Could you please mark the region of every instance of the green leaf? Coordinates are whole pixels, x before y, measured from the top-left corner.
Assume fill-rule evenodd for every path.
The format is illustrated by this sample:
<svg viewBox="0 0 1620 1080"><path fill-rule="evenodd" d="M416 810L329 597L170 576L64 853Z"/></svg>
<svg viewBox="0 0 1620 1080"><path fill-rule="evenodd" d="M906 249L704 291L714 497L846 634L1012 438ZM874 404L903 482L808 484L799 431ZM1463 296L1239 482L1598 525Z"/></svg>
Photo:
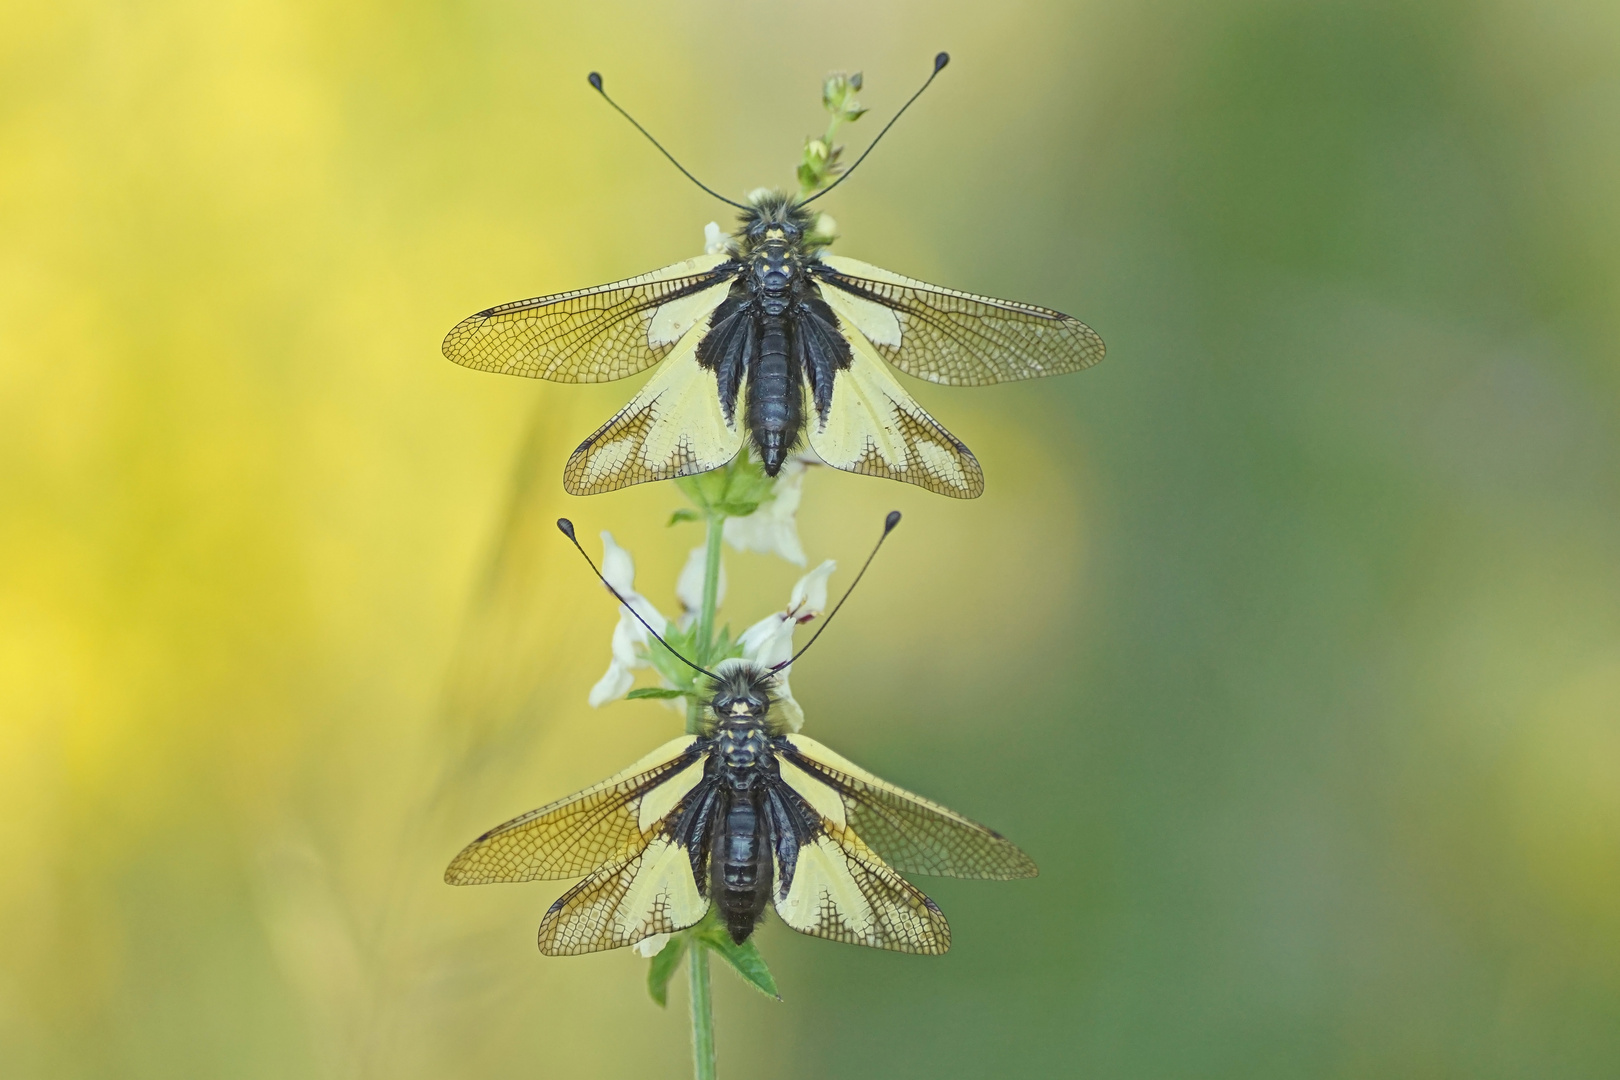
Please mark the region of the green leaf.
<svg viewBox="0 0 1620 1080"><path fill-rule="evenodd" d="M739 945L732 940L727 930L715 918L711 915L691 931L697 940L717 953L748 983L768 996L781 1001L775 982L756 945L751 939Z"/></svg>
<svg viewBox="0 0 1620 1080"><path fill-rule="evenodd" d="M682 690L658 687L644 687L631 690L627 695L627 700L646 699L671 699L685 697L687 692Z"/></svg>
<svg viewBox="0 0 1620 1080"><path fill-rule="evenodd" d="M748 453L740 453L727 465L705 473L679 478L675 483L694 503L704 515L745 516L754 512L760 504L771 496L775 481L764 474L761 464Z"/></svg>
<svg viewBox="0 0 1620 1080"><path fill-rule="evenodd" d="M671 526L685 522L695 522L703 520L703 514L691 508L682 508L673 512L667 524Z"/></svg>
<svg viewBox="0 0 1620 1080"><path fill-rule="evenodd" d="M678 969L687 947L687 935L683 933L674 935L659 953L652 959L648 974L648 991L653 1000L662 1007L667 1005L668 984Z"/></svg>
<svg viewBox="0 0 1620 1080"><path fill-rule="evenodd" d="M693 672L670 652L671 648L690 658L695 654L695 625L684 630L671 623L667 625L664 636L669 648L654 640L648 642L648 658L659 674L676 689L684 692L693 685Z"/></svg>

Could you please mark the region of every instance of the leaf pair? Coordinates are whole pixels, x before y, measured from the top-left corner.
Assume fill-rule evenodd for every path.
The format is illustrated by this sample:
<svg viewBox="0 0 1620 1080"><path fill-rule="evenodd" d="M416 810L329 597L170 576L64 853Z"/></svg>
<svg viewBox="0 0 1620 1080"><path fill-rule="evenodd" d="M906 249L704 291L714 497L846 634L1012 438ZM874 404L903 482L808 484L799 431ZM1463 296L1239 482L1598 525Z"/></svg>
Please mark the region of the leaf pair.
<svg viewBox="0 0 1620 1080"><path fill-rule="evenodd" d="M725 960L745 982L776 1000L781 1000L774 979L754 942L749 940L740 945L736 944L712 912L695 927L674 935L661 951L653 958L648 974L648 991L653 1000L661 1006L666 1006L668 985L689 948L708 948Z"/></svg>

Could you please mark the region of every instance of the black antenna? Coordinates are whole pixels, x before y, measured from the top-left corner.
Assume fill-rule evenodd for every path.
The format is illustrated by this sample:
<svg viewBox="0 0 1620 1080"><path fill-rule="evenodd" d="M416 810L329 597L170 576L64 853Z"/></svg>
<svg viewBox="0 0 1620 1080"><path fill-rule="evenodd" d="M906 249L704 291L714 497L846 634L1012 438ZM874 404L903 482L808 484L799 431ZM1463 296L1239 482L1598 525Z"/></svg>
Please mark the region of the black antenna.
<svg viewBox="0 0 1620 1080"><path fill-rule="evenodd" d="M902 517L900 511L892 511L886 516L883 533L847 590L808 642L787 660L774 666L769 670L774 674L789 666L811 646L825 630L859 582L889 534L897 525Z"/></svg>
<svg viewBox="0 0 1620 1080"><path fill-rule="evenodd" d="M694 663L672 648L622 596L608 581L577 540L572 522L566 518L558 518L557 523L558 528L575 546L602 582L627 610L675 657L692 669L713 679L718 679L717 675Z"/></svg>
<svg viewBox="0 0 1620 1080"><path fill-rule="evenodd" d="M605 92L601 75L595 71L588 74L588 82L606 101L630 122L693 183L712 196L738 209L746 210L751 209L744 204L728 199L701 182L683 166L644 128L609 96Z"/></svg>
<svg viewBox="0 0 1620 1080"><path fill-rule="evenodd" d="M901 108L849 169L845 170L841 176L826 188L797 205L804 206L827 194L850 176L899 118L928 87L937 75L949 63L949 54L941 51L935 57L933 71L923 85Z"/></svg>

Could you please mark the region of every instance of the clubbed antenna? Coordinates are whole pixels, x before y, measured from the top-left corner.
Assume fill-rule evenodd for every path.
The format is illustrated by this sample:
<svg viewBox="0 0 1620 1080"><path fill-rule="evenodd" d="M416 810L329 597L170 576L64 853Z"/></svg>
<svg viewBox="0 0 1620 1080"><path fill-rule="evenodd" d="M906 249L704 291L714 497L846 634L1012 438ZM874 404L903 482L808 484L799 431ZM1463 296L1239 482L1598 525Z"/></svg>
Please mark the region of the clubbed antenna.
<svg viewBox="0 0 1620 1080"><path fill-rule="evenodd" d="M901 520L901 514L898 510L889 512L886 517L882 534L849 587L808 642L787 660L774 666L770 669L773 674L789 666L814 644L852 593L888 536ZM943 67L942 61L938 66Z"/></svg>
<svg viewBox="0 0 1620 1080"><path fill-rule="evenodd" d="M708 194L734 207L745 211L749 209L746 205L728 199L701 182L683 166L644 128L605 92L602 76L595 71L588 74L588 82L608 103L631 123L685 176Z"/></svg>
<svg viewBox="0 0 1620 1080"><path fill-rule="evenodd" d="M821 191L800 203L802 207L827 194L849 177L860 165L899 118L928 87L937 75L949 63L949 54L941 51L935 57L933 71L923 85L901 108L849 169L844 172L838 179Z"/></svg>
<svg viewBox="0 0 1620 1080"><path fill-rule="evenodd" d="M573 523L568 518L558 518L557 525L560 531L570 540L602 582L619 601L670 653L693 670L713 679L719 678L715 674L689 660L671 647L668 643L624 598L605 577L580 544L575 534Z"/></svg>

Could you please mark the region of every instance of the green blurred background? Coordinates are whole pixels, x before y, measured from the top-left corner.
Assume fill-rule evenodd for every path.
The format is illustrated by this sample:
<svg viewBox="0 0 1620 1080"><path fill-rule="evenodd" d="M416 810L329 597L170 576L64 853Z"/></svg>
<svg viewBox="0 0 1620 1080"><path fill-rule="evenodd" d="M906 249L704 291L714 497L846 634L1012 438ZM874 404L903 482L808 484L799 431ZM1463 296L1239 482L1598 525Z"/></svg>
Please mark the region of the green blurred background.
<svg viewBox="0 0 1620 1080"><path fill-rule="evenodd" d="M616 614L548 524L558 513L615 533L639 558L640 586L664 607L696 527L663 527L680 496L667 484L577 501L559 490L564 454L627 396L628 386L561 387L464 371L437 353L448 326L487 304L628 276L699 252L703 223L722 215L588 91L590 68L701 177L728 194L789 181L827 70L864 70L872 115L846 132L859 149L947 48L955 63L854 180L828 199L846 254L947 285L1052 305L1092 322L1111 347L1101 368L1044 383L971 391L908 384L984 461L989 493L968 505L866 478L819 472L808 480L801 528L811 558L858 559L891 506L908 520L836 628L794 674L812 734L885 776L1002 829L1042 864L1033 882L920 881L951 916L956 944L944 959L889 955L761 930L786 1001L777 1005L717 971L721 1073L729 1076L1612 1077L1620 1073L1620 365L1620 11L1610 2L763 3L303 2L296 0L9 4L0 43L0 1016L0 1072L17 1078L689 1076L684 991L663 1012L647 1000L639 957L540 958L533 930L561 883L451 890L438 877L459 845L494 823L611 773L678 729L655 701L586 708ZM729 617L746 624L784 601L794 567L732 555Z"/></svg>

